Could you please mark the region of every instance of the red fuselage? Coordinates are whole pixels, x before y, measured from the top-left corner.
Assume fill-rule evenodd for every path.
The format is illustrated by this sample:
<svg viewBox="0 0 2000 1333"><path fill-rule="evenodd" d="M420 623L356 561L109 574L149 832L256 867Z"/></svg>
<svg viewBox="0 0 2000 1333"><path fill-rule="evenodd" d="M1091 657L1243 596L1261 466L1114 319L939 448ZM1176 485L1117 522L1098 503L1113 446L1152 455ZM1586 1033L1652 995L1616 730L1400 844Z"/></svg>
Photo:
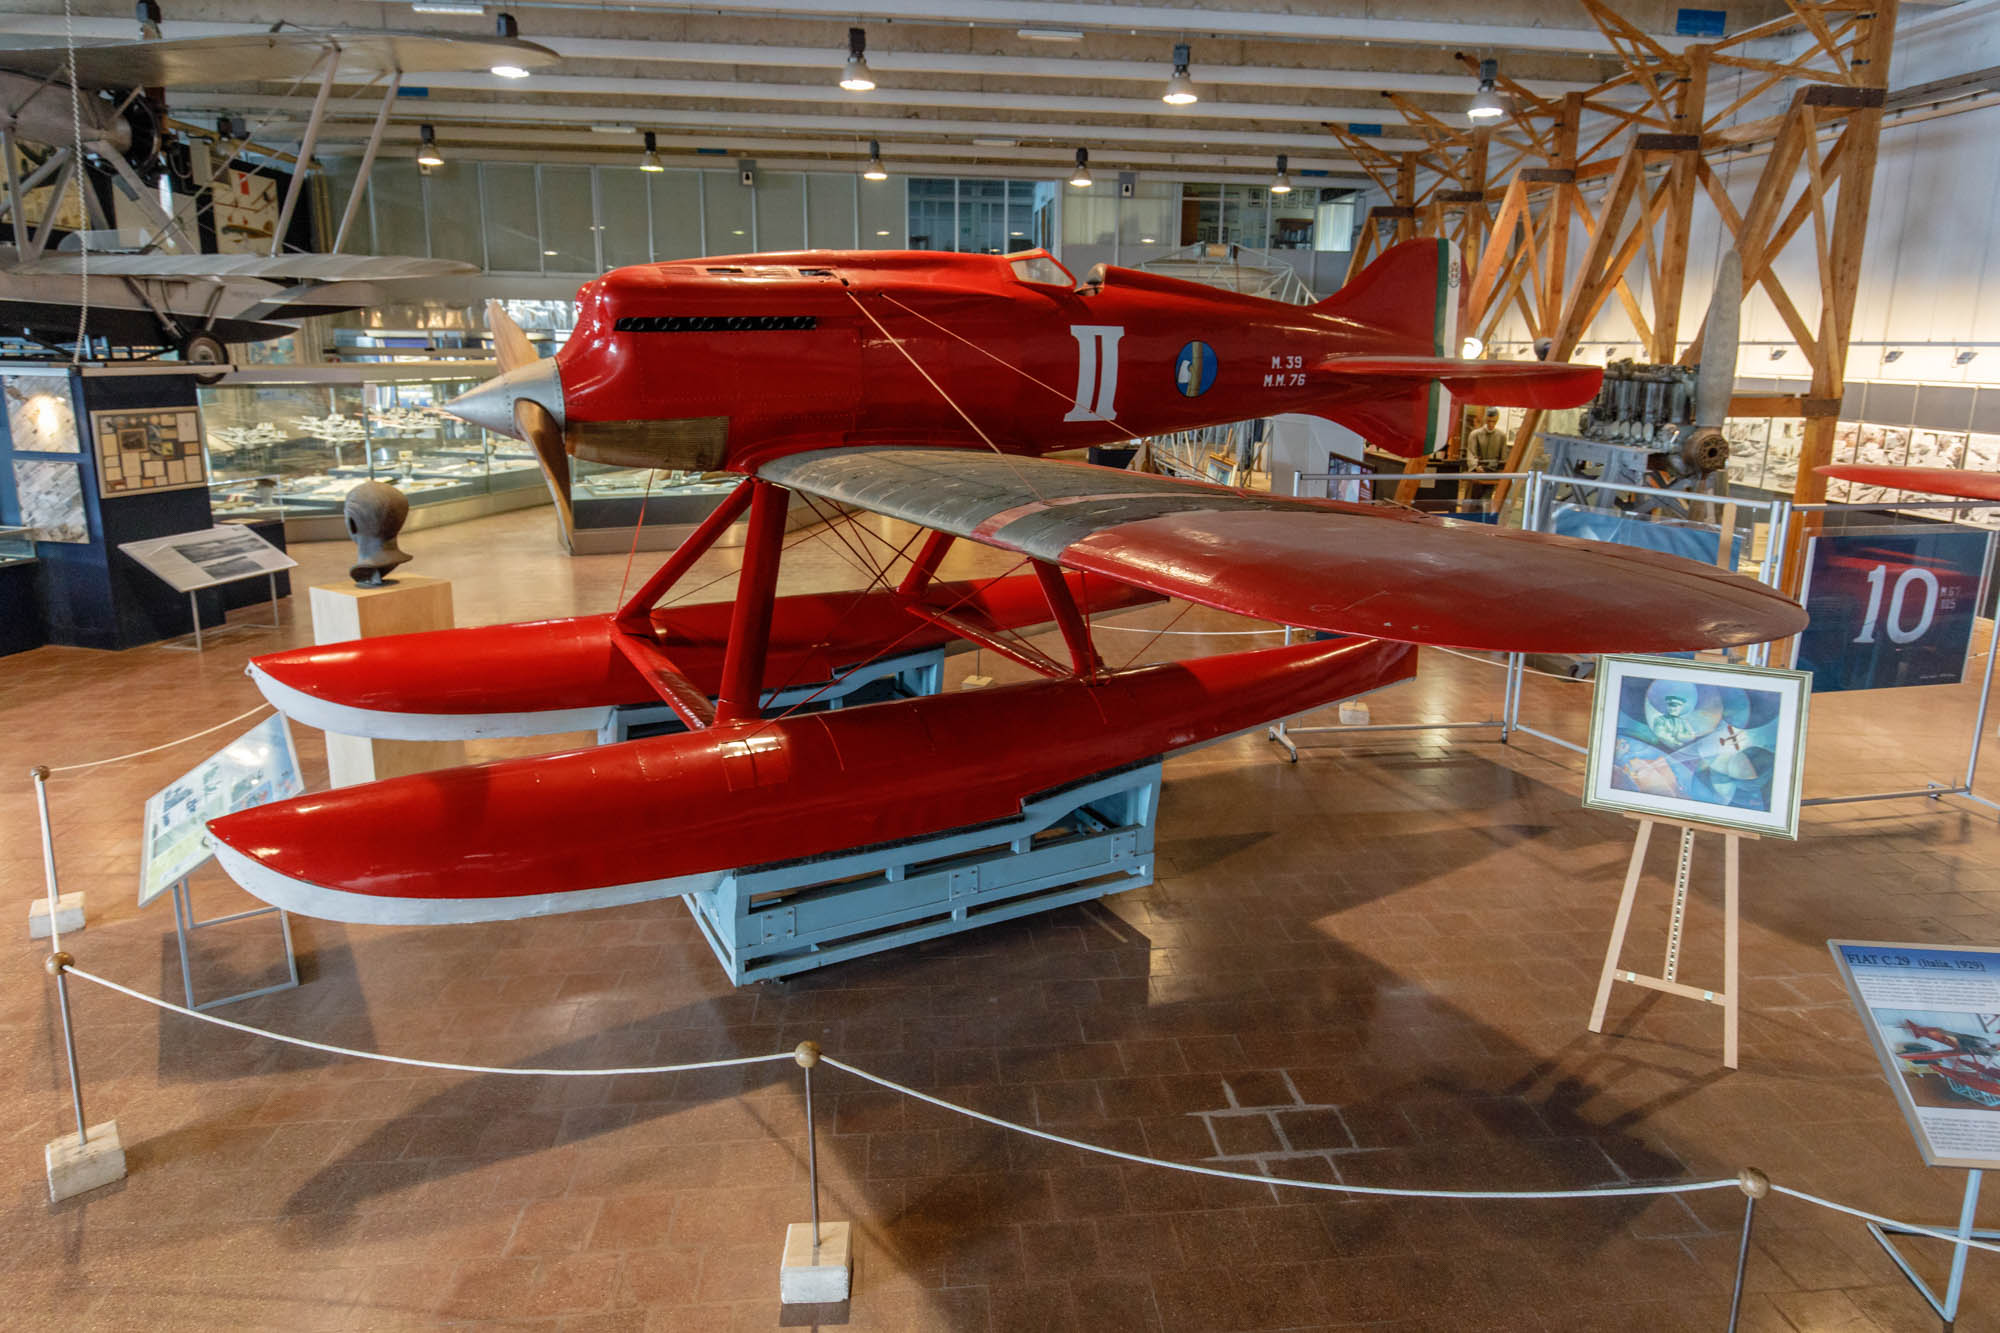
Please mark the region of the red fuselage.
<svg viewBox="0 0 2000 1333"><path fill-rule="evenodd" d="M591 456L592 422L637 435L643 423L727 420L723 467L743 472L784 453L848 444L969 445L1036 455L1287 412L1332 414L1370 394L1367 383L1312 373L1316 362L1342 355L1435 355L1439 349L1431 309L1403 312L1401 334L1319 307L1290 305L1133 270L1113 269L1082 289L1046 255L1010 258L942 253L813 251L684 261L616 269L580 289L576 331L557 357L566 426L578 456Z"/></svg>

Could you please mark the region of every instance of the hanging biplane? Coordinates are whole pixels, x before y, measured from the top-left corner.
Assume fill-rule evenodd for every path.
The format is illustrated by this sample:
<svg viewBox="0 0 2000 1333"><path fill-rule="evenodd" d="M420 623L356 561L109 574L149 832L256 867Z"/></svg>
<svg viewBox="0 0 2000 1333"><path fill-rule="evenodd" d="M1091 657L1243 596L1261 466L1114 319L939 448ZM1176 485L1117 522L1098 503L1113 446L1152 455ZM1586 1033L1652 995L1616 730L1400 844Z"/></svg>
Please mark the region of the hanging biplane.
<svg viewBox="0 0 2000 1333"><path fill-rule="evenodd" d="M405 75L486 68L503 61L525 68L554 62L554 51L508 36L473 38L390 31L331 33L281 26L255 34L63 46L45 44L0 49L0 239L0 332L56 347L82 336L123 346L172 348L186 361L215 365L229 360L226 344L283 337L299 319L382 304L389 284L477 273L476 266L447 259L339 254L362 202L385 127ZM266 220L267 253L203 253L195 220L183 206L162 209L157 189L174 135L163 96L168 89L309 81L319 85L314 107L300 134L290 183ZM283 242L308 180L307 169L337 83L382 85L378 117L347 195L331 254L286 253ZM200 179L181 180L199 198L228 184L225 168L254 154L270 156L247 135L217 134L218 157ZM137 236L116 231L94 185L75 188L81 151L84 173L101 172L146 225Z"/></svg>
<svg viewBox="0 0 2000 1333"><path fill-rule="evenodd" d="M1589 400L1600 379L1595 367L1456 360L1460 265L1446 241L1397 246L1328 300L1302 308L1122 268L1097 269L1080 285L1051 256L860 252L752 255L617 269L581 290L575 335L552 360L537 360L521 334L492 309L502 374L452 405L466 419L531 441L558 484L570 456L626 465L739 472L742 484L616 614L334 644L262 656L250 668L267 697L293 718L343 733L403 738L523 734L589 726L618 706L665 701L687 730L578 751L396 778L250 809L211 825L227 873L265 901L320 917L388 923L506 919L701 891L743 866L802 861L1009 820L1031 799L1411 676L1414 644L1571 653L1697 649L1781 638L1804 626L1802 609L1767 586L1674 556L1336 501L1289 498L1049 459L1046 453L1283 412L1319 413L1405 455L1424 450L1452 395L1546 409ZM860 593L774 596L792 496L903 520L927 535L902 574ZM1348 637L1110 672L1092 647L1090 615L1162 597ZM920 643L982 645L1046 679L828 712L763 715L774 694ZM746 511L747 531L734 603L660 609L658 602ZM1008 552L1027 572L969 584L936 582L940 559L957 539ZM1019 642L1013 631L1052 621L1062 633L1066 664Z"/></svg>

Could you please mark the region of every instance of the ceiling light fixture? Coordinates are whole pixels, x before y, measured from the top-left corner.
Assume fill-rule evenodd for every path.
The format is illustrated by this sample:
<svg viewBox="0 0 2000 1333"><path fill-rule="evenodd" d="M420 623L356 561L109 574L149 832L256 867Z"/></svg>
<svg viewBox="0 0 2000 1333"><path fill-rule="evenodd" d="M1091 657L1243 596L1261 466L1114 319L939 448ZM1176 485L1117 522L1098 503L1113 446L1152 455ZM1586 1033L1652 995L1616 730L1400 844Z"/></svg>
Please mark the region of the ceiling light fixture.
<svg viewBox="0 0 2000 1333"><path fill-rule="evenodd" d="M1049 42L1070 43L1083 41L1084 33L1079 29L1047 28L1026 27L1017 29L1017 37L1025 40Z"/></svg>
<svg viewBox="0 0 2000 1333"><path fill-rule="evenodd" d="M627 135L638 132L634 125L613 123L594 123L589 126L590 133L613 135Z"/></svg>
<svg viewBox="0 0 2000 1333"><path fill-rule="evenodd" d="M1772 347L1768 355L1771 361L1778 361L1785 357L1787 349L1783 347Z"/></svg>
<svg viewBox="0 0 2000 1333"><path fill-rule="evenodd" d="M1093 182L1089 169L1087 149L1079 147L1075 151L1075 169L1069 182L1074 188L1089 188Z"/></svg>
<svg viewBox="0 0 2000 1333"><path fill-rule="evenodd" d="M1480 61L1478 88L1466 112L1467 119L1475 125L1502 117L1506 112L1506 106L1497 89L1497 60L1489 58Z"/></svg>
<svg viewBox="0 0 2000 1333"><path fill-rule="evenodd" d="M1189 71L1191 55L1189 44L1179 43L1173 47L1173 70L1169 81L1162 95L1162 101L1170 105L1181 106L1195 104L1199 99Z"/></svg>
<svg viewBox="0 0 2000 1333"><path fill-rule="evenodd" d="M486 7L481 3L412 3L411 8L413 13L438 15L483 16Z"/></svg>
<svg viewBox="0 0 2000 1333"><path fill-rule="evenodd" d="M1901 358L1905 352L1900 348L1891 348L1884 351L1882 357L1883 363L1893 363Z"/></svg>
<svg viewBox="0 0 2000 1333"><path fill-rule="evenodd" d="M653 173L662 173L665 169L657 153L656 134L650 130L645 132L643 140L644 148L639 168L642 172Z"/></svg>
<svg viewBox="0 0 2000 1333"><path fill-rule="evenodd" d="M161 39L160 25L163 17L160 5L154 0L139 0L135 7L135 14L139 27L142 40L156 41Z"/></svg>
<svg viewBox="0 0 2000 1333"><path fill-rule="evenodd" d="M1979 351L1972 349L1965 349L1957 352L1954 359L1955 364L1961 366L1967 365L1977 357Z"/></svg>
<svg viewBox="0 0 2000 1333"><path fill-rule="evenodd" d="M496 16L496 35L502 39L511 41L519 40L519 31L517 22L511 14L503 12ZM529 77L529 71L524 67L516 64L503 62L497 63L490 67L490 72L497 77L508 79L521 79Z"/></svg>
<svg viewBox="0 0 2000 1333"><path fill-rule="evenodd" d="M869 140L869 156L862 172L863 178L870 181L882 181L889 177L883 164L878 140Z"/></svg>
<svg viewBox="0 0 2000 1333"><path fill-rule="evenodd" d="M971 142L975 146L993 148L1011 148L1018 145L1018 140L1011 138L974 137Z"/></svg>
<svg viewBox="0 0 2000 1333"><path fill-rule="evenodd" d="M1288 174L1288 156L1280 153L1276 159L1276 171L1268 188L1270 193L1279 195L1288 194L1293 190Z"/></svg>
<svg viewBox="0 0 2000 1333"><path fill-rule="evenodd" d="M420 129L420 145L415 159L420 166L435 167L444 165L445 161L436 144L434 127L430 124L421 124Z"/></svg>
<svg viewBox="0 0 2000 1333"><path fill-rule="evenodd" d="M866 92L875 89L876 85L865 57L866 38L864 27L850 27L849 32L848 57L838 86L850 92Z"/></svg>

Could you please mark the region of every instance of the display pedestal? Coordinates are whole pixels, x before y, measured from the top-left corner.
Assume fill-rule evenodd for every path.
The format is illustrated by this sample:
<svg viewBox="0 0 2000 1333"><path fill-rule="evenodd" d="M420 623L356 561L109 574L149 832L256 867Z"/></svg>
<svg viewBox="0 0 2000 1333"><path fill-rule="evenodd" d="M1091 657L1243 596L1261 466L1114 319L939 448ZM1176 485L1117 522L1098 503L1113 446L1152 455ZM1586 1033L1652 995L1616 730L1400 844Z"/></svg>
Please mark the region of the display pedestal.
<svg viewBox="0 0 2000 1333"><path fill-rule="evenodd" d="M1894 1235L1914 1236L1925 1234L1894 1226L1886 1226L1870 1221L1866 1227L1905 1276L1942 1320L1948 1333L1954 1326L1963 1290L1965 1267L1971 1249L1961 1242L1968 1240L1992 1241L2000 1238L2000 1232L1976 1228L1975 1220L1983 1170L1973 1169L1968 1172L1960 1216L1955 1231L1959 1243L1955 1245L1945 1294L1941 1299L1917 1273L1889 1236Z"/></svg>
<svg viewBox="0 0 2000 1333"><path fill-rule="evenodd" d="M380 587L359 587L349 583L314 585L309 592L315 643L320 644L452 628L454 622L450 582L407 573ZM347 736L328 732L326 737L330 784L337 787L460 765L465 761L462 741L399 741Z"/></svg>
<svg viewBox="0 0 2000 1333"><path fill-rule="evenodd" d="M1613 982L1623 982L1720 1006L1724 1011L1724 1066L1738 1068L1739 840L1758 835L1712 825L1636 817L1639 824L1588 1027L1591 1032L1602 1031ZM1725 913L1722 990L1704 989L1687 985L1677 980L1694 840L1697 831L1717 834L1724 838ZM1656 976L1620 969L1619 963L1654 824L1667 823L1682 830L1673 899L1662 973Z"/></svg>
<svg viewBox="0 0 2000 1333"><path fill-rule="evenodd" d="M45 1149L45 1161L51 1201L58 1202L126 1178L127 1168L116 1119L89 1127L87 1141L79 1142L78 1134L70 1133L48 1143Z"/></svg>
<svg viewBox="0 0 2000 1333"><path fill-rule="evenodd" d="M781 1304L826 1304L847 1301L851 1287L851 1235L849 1222L841 1221L819 1223L819 1244L816 1249L813 1243L814 1224L810 1223L788 1224L781 1271Z"/></svg>

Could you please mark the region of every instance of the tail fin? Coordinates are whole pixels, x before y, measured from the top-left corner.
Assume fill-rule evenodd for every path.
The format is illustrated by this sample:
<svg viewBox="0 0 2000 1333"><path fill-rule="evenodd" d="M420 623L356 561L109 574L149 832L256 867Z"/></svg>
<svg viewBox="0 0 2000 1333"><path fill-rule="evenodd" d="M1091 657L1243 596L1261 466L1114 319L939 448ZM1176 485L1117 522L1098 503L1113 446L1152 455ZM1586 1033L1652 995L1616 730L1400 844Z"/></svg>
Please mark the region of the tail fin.
<svg viewBox="0 0 2000 1333"><path fill-rule="evenodd" d="M1457 245L1445 237L1407 241L1389 249L1335 293L1316 304L1315 310L1381 331L1400 352L1441 357L1459 355L1459 319L1465 285ZM1383 392L1323 413L1358 432L1373 445L1408 456L1442 449L1449 431L1449 401L1435 380L1385 385Z"/></svg>
<svg viewBox="0 0 2000 1333"><path fill-rule="evenodd" d="M1458 359L1464 282L1456 246L1444 238L1410 241L1392 248L1314 309L1383 333L1382 352L1333 357L1313 367L1316 376L1348 378L1359 390L1318 412L1360 433L1371 445L1407 456L1433 452L1447 440L1452 397L1493 406L1557 408L1581 405L1597 393L1602 373L1597 367Z"/></svg>
<svg viewBox="0 0 2000 1333"><path fill-rule="evenodd" d="M1427 238L1402 243L1389 249L1339 290L1315 305L1316 312L1338 316L1389 334L1400 343L1422 344L1397 348L1406 353L1458 356L1464 280L1456 243L1444 238Z"/></svg>

